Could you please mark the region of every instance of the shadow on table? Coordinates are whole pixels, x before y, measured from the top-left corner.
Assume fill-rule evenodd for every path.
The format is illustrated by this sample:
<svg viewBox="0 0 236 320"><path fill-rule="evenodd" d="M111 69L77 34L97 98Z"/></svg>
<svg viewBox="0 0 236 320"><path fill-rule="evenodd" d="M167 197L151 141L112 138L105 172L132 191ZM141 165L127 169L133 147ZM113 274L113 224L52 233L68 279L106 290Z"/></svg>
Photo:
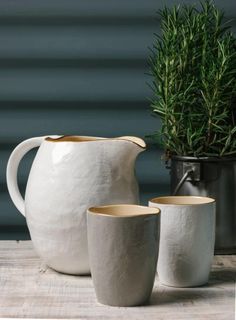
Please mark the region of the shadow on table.
<svg viewBox="0 0 236 320"><path fill-rule="evenodd" d="M213 299L222 298L222 289L224 292L224 297L229 296L229 298L232 298L232 289L226 290L230 287L226 287L231 283L234 283L236 279L236 272L233 270L216 270L211 272L209 282L205 285L197 287L187 288L180 288L170 287L159 285L153 289L152 295L149 304L150 305L178 304L186 305L191 304L200 300L204 301L206 299L208 300ZM206 290L209 288L211 290ZM212 290L214 288L217 290Z"/></svg>
<svg viewBox="0 0 236 320"><path fill-rule="evenodd" d="M201 290L199 288L195 287L196 288L174 288L167 290L158 290L158 287L157 289L153 291L149 304L150 305L160 305L171 304L192 305L196 302L202 300L203 301L207 299L208 301L212 299L215 300L219 299L223 296L221 291L213 291L207 292L203 289L205 288L200 286ZM206 285L206 289L207 291L207 287ZM223 294L226 295L226 293Z"/></svg>
<svg viewBox="0 0 236 320"><path fill-rule="evenodd" d="M184 305L189 304L193 304L193 301L202 300L205 298L204 292L198 290L200 289L196 288L169 288L165 290L163 286L160 288L155 288L157 289L153 291L150 301L150 305L154 305L175 304L180 304ZM214 298L216 298L215 294L214 293ZM207 298L209 299L209 295Z"/></svg>
<svg viewBox="0 0 236 320"><path fill-rule="evenodd" d="M218 287L217 286L227 283L231 283L235 281L236 281L236 267L235 270L215 270L211 272L209 282L206 286L210 287L214 286Z"/></svg>

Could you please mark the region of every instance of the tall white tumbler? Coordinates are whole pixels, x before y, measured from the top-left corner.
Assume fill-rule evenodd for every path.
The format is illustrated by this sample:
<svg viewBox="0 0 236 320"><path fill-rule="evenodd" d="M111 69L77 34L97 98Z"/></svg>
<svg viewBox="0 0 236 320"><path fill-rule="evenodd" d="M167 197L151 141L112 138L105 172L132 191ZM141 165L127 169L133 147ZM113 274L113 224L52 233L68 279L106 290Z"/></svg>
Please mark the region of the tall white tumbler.
<svg viewBox="0 0 236 320"><path fill-rule="evenodd" d="M169 196L156 198L149 201L149 207L157 207L161 210L160 235L158 265L157 269L161 283L168 286L179 287L191 287L203 285L208 282L214 252L215 232L215 200L211 198L191 196Z"/></svg>

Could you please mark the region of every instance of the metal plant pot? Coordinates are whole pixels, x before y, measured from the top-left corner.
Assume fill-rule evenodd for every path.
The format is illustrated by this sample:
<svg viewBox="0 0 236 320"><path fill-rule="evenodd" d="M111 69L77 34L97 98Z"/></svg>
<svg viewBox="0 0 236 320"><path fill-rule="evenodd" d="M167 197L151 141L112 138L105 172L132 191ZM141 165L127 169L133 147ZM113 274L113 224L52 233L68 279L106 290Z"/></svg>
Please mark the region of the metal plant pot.
<svg viewBox="0 0 236 320"><path fill-rule="evenodd" d="M216 253L236 253L236 158L209 158L207 157L201 158L178 156L173 156L171 160L171 169L170 173L171 177L171 193L178 195L195 195L212 197L216 199L216 236L215 249Z"/></svg>

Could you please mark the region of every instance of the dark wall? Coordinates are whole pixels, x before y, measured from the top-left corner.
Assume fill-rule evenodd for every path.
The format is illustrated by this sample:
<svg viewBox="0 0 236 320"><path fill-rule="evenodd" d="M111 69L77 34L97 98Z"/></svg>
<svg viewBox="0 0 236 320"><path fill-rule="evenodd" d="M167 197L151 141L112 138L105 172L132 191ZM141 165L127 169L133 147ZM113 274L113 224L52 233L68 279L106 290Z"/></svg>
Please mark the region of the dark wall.
<svg viewBox="0 0 236 320"><path fill-rule="evenodd" d="M7 192L5 174L7 160L14 147L24 139L35 136L53 134L72 134L111 137L123 135L135 135L143 137L159 128L159 120L150 116L148 99L152 94L147 84L150 80L147 71L148 46L151 46L154 32L159 33L159 22L154 13L165 4L170 6L178 1L130 0L123 1L111 0L89 0L85 1L71 0L24 0L6 1L0 0L0 151L1 155L0 176L0 239L22 239L28 236L25 220L13 205ZM150 197L168 193L168 173L160 159L162 152L150 146L148 150L140 156L137 162L137 173L140 184L141 200L145 204ZM28 173L34 155L32 151L22 162L19 173L20 189L24 191ZM227 16L233 18L236 14L236 1L215 2L225 9Z"/></svg>

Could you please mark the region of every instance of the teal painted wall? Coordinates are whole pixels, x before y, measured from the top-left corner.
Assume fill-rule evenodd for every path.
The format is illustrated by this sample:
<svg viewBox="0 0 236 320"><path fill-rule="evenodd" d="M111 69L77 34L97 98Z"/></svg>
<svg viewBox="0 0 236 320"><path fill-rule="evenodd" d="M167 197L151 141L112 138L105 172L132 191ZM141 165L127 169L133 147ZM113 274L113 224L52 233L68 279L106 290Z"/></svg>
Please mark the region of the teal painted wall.
<svg viewBox="0 0 236 320"><path fill-rule="evenodd" d="M147 71L148 46L151 46L154 32L159 33L159 22L154 13L165 4L171 5L179 1L129 0L124 1L110 0L90 0L86 1L70 0L10 0L6 1L0 0L0 162L0 239L24 239L29 236L24 218L16 210L7 192L5 177L6 164L11 151L18 143L27 138L40 135L55 134L68 134L91 135L109 137L123 135L135 135L143 137L159 127L159 120L150 116L148 99L152 96L147 84L150 80ZM148 150L139 157L136 168L140 186L142 203L147 203L149 197L169 193L169 175L161 160L162 151L150 146ZM20 166L19 177L20 189L24 192L28 173L35 152L31 152L25 158ZM233 18L236 14L236 2L232 0L223 2L219 0L215 3L225 10L227 18Z"/></svg>

